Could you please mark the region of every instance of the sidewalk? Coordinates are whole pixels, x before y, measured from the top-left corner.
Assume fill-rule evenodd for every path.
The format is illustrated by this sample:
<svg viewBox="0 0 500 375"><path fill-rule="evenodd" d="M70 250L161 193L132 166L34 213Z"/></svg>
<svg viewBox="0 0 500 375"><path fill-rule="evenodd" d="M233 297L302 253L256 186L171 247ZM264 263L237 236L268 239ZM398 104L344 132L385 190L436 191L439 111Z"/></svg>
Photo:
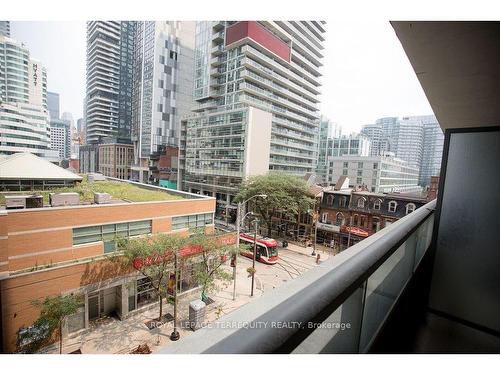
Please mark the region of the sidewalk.
<svg viewBox="0 0 500 375"><path fill-rule="evenodd" d="M139 345L147 344L153 353L163 347L174 344L169 338L173 330L173 322L167 323L160 327L150 330L145 323L150 320L158 317L160 307L155 307L123 320L116 318L110 318L99 326L88 331L69 338L65 338L63 342L63 353L68 353L80 349L83 354L104 354L129 353ZM221 285L220 291L210 296L215 302L207 306L205 323L212 322L240 307L260 297L263 293L257 281L254 291L254 296L250 298L250 281L246 269L248 265L245 258L239 256L236 283L236 300L232 301L233 289L233 280L225 286ZM193 332L186 324L189 314L189 302L200 298L201 291L197 291L183 299L179 299L178 312L178 330L182 339ZM40 351L44 353L54 354L59 353L59 347L57 343ZM163 307L164 314L169 313L173 316L173 305L164 302ZM228 271L232 273L232 268L228 267Z"/></svg>
<svg viewBox="0 0 500 375"><path fill-rule="evenodd" d="M250 298L251 286L251 281L246 270L252 264L252 260L242 256L238 256L237 267L236 290L236 300L233 302L233 280L221 286L219 292L209 295L215 302L207 306L205 323L212 322L248 303L256 300L267 291L280 287L286 282L317 266L315 257L310 255L313 247L306 248L290 241L288 248L278 248L280 258L277 265L268 265L256 262L254 296ZM67 353L80 349L83 354L100 354L129 353L140 345L147 344L153 353L166 346L176 344L169 339L173 329L173 322L169 322L158 328L151 330L144 324L150 320L158 317L159 308L155 307L123 320L112 318L87 332L69 338L65 338L63 344L63 352ZM178 310L180 340L193 332L186 324L189 313L189 302L200 298L200 292L196 291L179 301ZM59 347L56 343L42 352L49 353L59 353ZM164 302L163 307L164 314L169 313L173 315L173 306ZM328 259L329 254L318 247L316 251L321 257L321 261ZM227 270L232 273L232 269L227 265Z"/></svg>

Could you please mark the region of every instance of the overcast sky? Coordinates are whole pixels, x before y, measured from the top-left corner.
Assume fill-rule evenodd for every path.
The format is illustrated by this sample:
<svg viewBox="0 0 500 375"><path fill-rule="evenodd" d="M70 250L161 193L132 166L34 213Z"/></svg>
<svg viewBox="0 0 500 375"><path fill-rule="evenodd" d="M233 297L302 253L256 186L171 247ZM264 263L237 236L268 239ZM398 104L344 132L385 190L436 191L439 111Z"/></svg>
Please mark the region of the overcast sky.
<svg viewBox="0 0 500 375"><path fill-rule="evenodd" d="M329 22L326 38L323 77L321 112L332 120L342 125L344 134L359 130L362 125L372 123L378 118L388 116L418 115L433 114L431 109L399 41L388 21L377 19L354 22L350 19L343 21L338 19L334 22ZM85 22L11 22L11 36L27 44L33 57L39 59L47 67L48 90L60 93L61 113L67 111L72 113L75 120L83 116L83 100L85 95L86 33Z"/></svg>

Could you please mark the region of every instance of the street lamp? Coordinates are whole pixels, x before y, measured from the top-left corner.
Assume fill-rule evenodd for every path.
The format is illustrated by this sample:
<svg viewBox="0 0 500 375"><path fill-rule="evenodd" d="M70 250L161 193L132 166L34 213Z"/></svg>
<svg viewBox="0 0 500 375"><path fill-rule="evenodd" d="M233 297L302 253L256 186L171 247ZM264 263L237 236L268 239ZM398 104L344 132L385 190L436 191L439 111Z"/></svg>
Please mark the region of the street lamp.
<svg viewBox="0 0 500 375"><path fill-rule="evenodd" d="M255 271L256 271L255 267L256 255L257 247L256 240L257 242L257 237L258 223L259 223L258 219L255 219L255 224L254 243L253 253L252 266L253 271L252 274L251 293L251 297L253 297L254 291L254 285Z"/></svg>
<svg viewBox="0 0 500 375"><path fill-rule="evenodd" d="M314 226L314 233L313 250L311 254L311 256L316 256L316 249L317 231L317 222L316 203L316 198L315 201L312 212L312 216L311 214L313 220L312 223ZM308 212L311 212L311 210L308 210Z"/></svg>
<svg viewBox="0 0 500 375"><path fill-rule="evenodd" d="M241 209L246 203L252 199L260 197L266 200L267 196L266 194L258 194L249 198L242 202L238 203L237 207L236 224L236 230L237 234L236 243L237 251L234 264L233 273L233 301L235 300L236 296L236 274L237 258L239 254L240 238L240 224L242 220L240 218L241 213Z"/></svg>
<svg viewBox="0 0 500 375"><path fill-rule="evenodd" d="M177 280L178 274L178 261L177 252L175 249L174 254L174 271L175 275L174 280L175 278L174 293L174 310L173 331L170 336L170 341L175 341L179 340L180 336L180 335L177 329L177 288L178 278Z"/></svg>

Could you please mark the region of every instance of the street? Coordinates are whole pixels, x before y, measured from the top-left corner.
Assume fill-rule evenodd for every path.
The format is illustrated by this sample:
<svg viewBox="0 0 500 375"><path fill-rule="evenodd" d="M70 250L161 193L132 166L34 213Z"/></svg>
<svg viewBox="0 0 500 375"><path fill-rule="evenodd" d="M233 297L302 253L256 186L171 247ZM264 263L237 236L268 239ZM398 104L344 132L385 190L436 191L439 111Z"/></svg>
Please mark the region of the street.
<svg viewBox="0 0 500 375"><path fill-rule="evenodd" d="M290 243L288 248L278 248L278 253L279 259L277 264L273 265L267 265L256 261L256 267L257 271L255 276L256 288L263 293L278 287L282 284L301 275L303 273L316 266L316 257L311 256L311 248L304 248ZM246 272L246 269L252 265L252 260L248 258L239 256L238 272ZM328 254L320 252L322 262L328 258Z"/></svg>

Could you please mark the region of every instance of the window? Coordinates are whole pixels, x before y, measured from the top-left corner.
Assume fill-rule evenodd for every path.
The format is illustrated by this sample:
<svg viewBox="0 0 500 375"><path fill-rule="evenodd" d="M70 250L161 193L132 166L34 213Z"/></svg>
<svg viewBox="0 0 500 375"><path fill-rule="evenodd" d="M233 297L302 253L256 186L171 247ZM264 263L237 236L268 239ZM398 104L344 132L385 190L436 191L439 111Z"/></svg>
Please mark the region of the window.
<svg viewBox="0 0 500 375"><path fill-rule="evenodd" d="M333 206L333 200L334 200L333 196L329 194L327 197L327 205L331 206L332 204Z"/></svg>
<svg viewBox="0 0 500 375"><path fill-rule="evenodd" d="M358 168L363 168L363 162L358 162Z"/></svg>
<svg viewBox="0 0 500 375"><path fill-rule="evenodd" d="M348 168L348 162L343 162L343 168Z"/></svg>
<svg viewBox="0 0 500 375"><path fill-rule="evenodd" d="M344 216L341 212L337 213L336 218L336 223L339 227L340 226L344 224Z"/></svg>
<svg viewBox="0 0 500 375"><path fill-rule="evenodd" d="M373 209L376 210L380 210L381 204L382 201L380 199L376 199L373 204Z"/></svg>
<svg viewBox="0 0 500 375"><path fill-rule="evenodd" d="M340 206L342 207L346 207L346 204L347 200L345 196L344 196L340 198Z"/></svg>
<svg viewBox="0 0 500 375"><path fill-rule="evenodd" d="M328 219L328 213L323 213L321 218L321 222L323 223L327 223Z"/></svg>
<svg viewBox="0 0 500 375"><path fill-rule="evenodd" d="M73 246L76 245L101 241L114 242L117 237L126 237L144 234L150 234L152 224L151 220L144 220L146 221L127 222L125 223L109 224L98 226L92 226L77 228L73 228Z"/></svg>
<svg viewBox="0 0 500 375"><path fill-rule="evenodd" d="M373 163L373 169L378 169L378 163Z"/></svg>
<svg viewBox="0 0 500 375"><path fill-rule="evenodd" d="M343 175L346 176L348 175L348 170L347 169L343 169Z"/></svg>
<svg viewBox="0 0 500 375"><path fill-rule="evenodd" d="M366 225L366 216L360 216L360 225L361 227L365 227Z"/></svg>
<svg viewBox="0 0 500 375"><path fill-rule="evenodd" d="M363 208L365 207L365 203L366 199L363 197L362 197L358 199L357 203L357 207L359 208Z"/></svg>
<svg viewBox="0 0 500 375"><path fill-rule="evenodd" d="M406 214L412 213L415 209L416 208L415 204L411 203L410 203L406 205Z"/></svg>
<svg viewBox="0 0 500 375"><path fill-rule="evenodd" d="M203 227L207 225L213 224L212 213L208 213L206 214L202 214L185 216L173 217L172 220L172 229L175 230L189 228L192 230Z"/></svg>
<svg viewBox="0 0 500 375"><path fill-rule="evenodd" d="M149 277L147 277L137 280L137 309L145 305L155 302L157 299L156 289L154 287L152 281Z"/></svg>
<svg viewBox="0 0 500 375"><path fill-rule="evenodd" d="M389 202L389 206L388 208L389 212L394 212L396 211L397 203L396 201L391 201Z"/></svg>

